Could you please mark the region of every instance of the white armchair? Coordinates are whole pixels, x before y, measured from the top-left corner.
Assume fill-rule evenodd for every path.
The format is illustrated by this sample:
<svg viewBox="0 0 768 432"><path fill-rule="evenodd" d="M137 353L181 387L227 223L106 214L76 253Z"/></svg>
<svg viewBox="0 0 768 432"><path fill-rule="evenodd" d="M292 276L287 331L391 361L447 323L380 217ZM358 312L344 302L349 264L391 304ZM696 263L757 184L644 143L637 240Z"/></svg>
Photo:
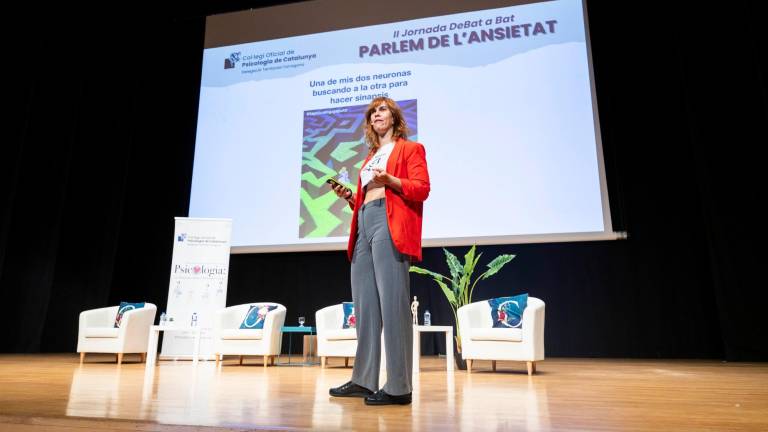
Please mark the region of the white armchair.
<svg viewBox="0 0 768 432"><path fill-rule="evenodd" d="M544 360L544 339L545 305L542 300L532 297L528 297L527 306L523 313L522 322L522 328L493 328L490 306L487 301L474 302L458 309L458 317L463 357L467 362L467 371L471 373L473 360L492 360L492 370L496 371L496 360L515 361L526 361L529 376L535 373L536 366L535 362Z"/></svg>
<svg viewBox="0 0 768 432"><path fill-rule="evenodd" d="M282 339L282 329L286 315L286 308L281 304L266 302L256 302L227 307L217 311L214 323L214 349L217 367L224 355L240 355L239 364L243 364L243 355L263 356L264 368L270 361L274 363L274 358L280 354ZM263 329L239 329L240 326L252 304L259 304L271 306L277 306L277 308L268 312L264 321Z"/></svg>
<svg viewBox="0 0 768 432"><path fill-rule="evenodd" d="M114 327L119 306L114 306L83 311L79 318L79 329L77 350L80 354L80 361L82 365L86 353L116 353L117 365L121 365L124 353L140 353L142 363L146 360L146 356L148 345L149 329L154 323L157 308L154 304L146 303L143 308L134 309L124 312L119 329Z"/></svg>
<svg viewBox="0 0 768 432"><path fill-rule="evenodd" d="M355 357L357 346L357 337L355 328L342 329L344 318L343 304L337 304L320 309L316 313L317 343L317 354L321 360L321 366L323 369L326 365L328 357L343 357L345 360L345 368L349 365L348 361L350 357Z"/></svg>

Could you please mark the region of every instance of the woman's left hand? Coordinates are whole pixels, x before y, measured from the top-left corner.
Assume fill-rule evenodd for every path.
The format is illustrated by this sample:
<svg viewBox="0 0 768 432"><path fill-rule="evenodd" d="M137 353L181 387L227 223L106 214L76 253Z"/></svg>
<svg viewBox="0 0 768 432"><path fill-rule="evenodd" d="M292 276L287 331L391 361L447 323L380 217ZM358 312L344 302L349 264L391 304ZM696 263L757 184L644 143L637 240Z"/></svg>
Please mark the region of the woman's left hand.
<svg viewBox="0 0 768 432"><path fill-rule="evenodd" d="M399 178L392 176L382 169L378 168L374 168L372 181L382 185L387 186L399 192L401 191L402 186Z"/></svg>
<svg viewBox="0 0 768 432"><path fill-rule="evenodd" d="M373 176L372 180L378 184L385 185L390 185L392 181L392 176L382 169L378 168L373 168Z"/></svg>

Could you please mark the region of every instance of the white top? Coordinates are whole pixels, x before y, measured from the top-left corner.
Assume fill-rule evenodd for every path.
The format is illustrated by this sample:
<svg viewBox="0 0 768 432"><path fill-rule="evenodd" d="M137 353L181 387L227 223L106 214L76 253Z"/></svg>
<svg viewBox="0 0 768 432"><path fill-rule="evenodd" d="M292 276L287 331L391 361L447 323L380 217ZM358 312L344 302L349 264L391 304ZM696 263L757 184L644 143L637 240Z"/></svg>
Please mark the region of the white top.
<svg viewBox="0 0 768 432"><path fill-rule="evenodd" d="M386 171L386 165L394 147L394 143L389 143L379 148L376 154L362 167L360 171L361 187L365 188L372 179L374 174L373 169L378 168Z"/></svg>

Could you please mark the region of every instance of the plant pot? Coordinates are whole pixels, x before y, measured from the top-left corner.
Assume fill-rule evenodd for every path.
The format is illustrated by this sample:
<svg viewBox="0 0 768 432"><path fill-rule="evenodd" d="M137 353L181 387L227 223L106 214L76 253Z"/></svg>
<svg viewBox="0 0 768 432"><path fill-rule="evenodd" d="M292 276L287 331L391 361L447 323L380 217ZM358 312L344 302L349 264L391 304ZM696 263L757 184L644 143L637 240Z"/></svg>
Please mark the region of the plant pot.
<svg viewBox="0 0 768 432"><path fill-rule="evenodd" d="M454 339L453 347L454 353L454 359L456 367L459 370L466 370L467 368L466 360L464 360L460 351L458 350L455 338Z"/></svg>
<svg viewBox="0 0 768 432"><path fill-rule="evenodd" d="M460 352L458 352L454 347L454 357L456 368L459 370L465 370L467 369L467 365L466 360L464 360Z"/></svg>

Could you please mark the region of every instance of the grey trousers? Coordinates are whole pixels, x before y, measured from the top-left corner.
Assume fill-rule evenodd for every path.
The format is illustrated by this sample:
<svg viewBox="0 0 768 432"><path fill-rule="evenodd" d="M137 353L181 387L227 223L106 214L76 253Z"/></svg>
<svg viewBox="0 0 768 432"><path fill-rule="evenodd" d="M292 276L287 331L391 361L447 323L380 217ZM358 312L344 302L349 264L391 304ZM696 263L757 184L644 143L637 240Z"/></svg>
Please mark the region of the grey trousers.
<svg viewBox="0 0 768 432"><path fill-rule="evenodd" d="M410 264L408 257L400 253L393 244L387 222L385 198L366 203L359 211L357 237L351 265L351 280L352 294L357 322L356 329L358 343L352 378L352 382L374 391L379 390L379 373L381 358L381 336L383 328L386 360L387 382L382 389L391 396L412 393L412 320L410 308L409 268Z"/></svg>

